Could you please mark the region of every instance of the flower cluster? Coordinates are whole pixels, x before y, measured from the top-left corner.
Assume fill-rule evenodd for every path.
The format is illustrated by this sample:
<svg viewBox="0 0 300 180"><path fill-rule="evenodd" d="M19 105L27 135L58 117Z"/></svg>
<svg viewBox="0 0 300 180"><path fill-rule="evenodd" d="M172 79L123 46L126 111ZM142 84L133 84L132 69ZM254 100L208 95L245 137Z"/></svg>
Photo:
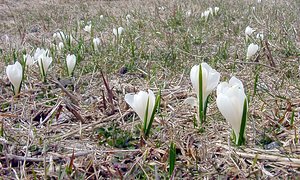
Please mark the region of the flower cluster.
<svg viewBox="0 0 300 180"><path fill-rule="evenodd" d="M219 11L219 7L215 7L213 8L209 7L208 9L201 13L201 17L204 18L205 18L206 21L210 15L212 16L217 15Z"/></svg>
<svg viewBox="0 0 300 180"><path fill-rule="evenodd" d="M209 97L213 90L217 87L217 100L216 98L217 106L221 113L232 127L233 129L234 141L237 145L241 145L245 143L245 131L247 116L248 107L248 103L247 99L242 82L234 76L227 82L223 82L219 83L220 79L220 73L213 69L206 63L200 63L202 64L193 66L190 72L190 76L193 87L193 89L196 93L196 98L190 97L185 100L185 103L187 103L198 109L197 113L198 117L202 125L204 123L206 115ZM145 135L149 135L149 133L154 117L156 111L158 106L159 99L156 99L154 93L150 90L147 91L149 92L141 91L137 94L130 93L125 95L125 100L133 109L137 113L139 117L144 123L143 131Z"/></svg>

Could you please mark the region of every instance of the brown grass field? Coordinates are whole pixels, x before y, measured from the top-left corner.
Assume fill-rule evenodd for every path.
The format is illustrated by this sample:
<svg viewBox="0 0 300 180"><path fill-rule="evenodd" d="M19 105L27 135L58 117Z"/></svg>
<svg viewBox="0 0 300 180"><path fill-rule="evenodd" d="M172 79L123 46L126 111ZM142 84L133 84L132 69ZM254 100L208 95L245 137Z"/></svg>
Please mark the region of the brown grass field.
<svg viewBox="0 0 300 180"><path fill-rule="evenodd" d="M300 0L262 0L261 4L254 0L186 0L151 0L147 1L135 0L104 1L56 0L0 0L0 179L174 179L299 179L300 175L300 16ZM216 104L216 90L212 93L208 107L207 119L202 128L194 127L195 109L183 102L188 97L195 96L190 80L190 70L192 66L205 61L221 74L221 81L227 81L233 75L242 80L249 102L248 119L246 127L246 144L237 148L231 140L231 127L219 111ZM20 95L15 97L5 70L7 66L17 60L21 61L25 52L32 55L38 47L49 48L53 59L47 77L47 82L42 82L38 64L27 68L25 72ZM124 99L125 94L150 89L157 95L161 90L161 101L159 110L154 120L150 136L145 140L141 135L142 122L136 114L126 103ZM259 50L251 59L246 59L246 52L249 42L245 42L245 29L248 25L256 30L249 40L259 45ZM59 43L53 37L53 32L62 31L74 38L73 43L66 43L63 49L59 52L50 45ZM65 61L67 54L74 54L78 57L73 78L68 77ZM174 172L169 175L169 148L172 141L176 146L176 159ZM207 20L201 18L201 13L210 7L220 7L217 15L209 16ZM120 26L124 28L122 36L117 40L112 33L112 29ZM96 51L92 42L93 37L99 37L101 43ZM92 23L92 33L87 33L83 29L88 23ZM264 40L256 39L256 33L264 33Z"/></svg>

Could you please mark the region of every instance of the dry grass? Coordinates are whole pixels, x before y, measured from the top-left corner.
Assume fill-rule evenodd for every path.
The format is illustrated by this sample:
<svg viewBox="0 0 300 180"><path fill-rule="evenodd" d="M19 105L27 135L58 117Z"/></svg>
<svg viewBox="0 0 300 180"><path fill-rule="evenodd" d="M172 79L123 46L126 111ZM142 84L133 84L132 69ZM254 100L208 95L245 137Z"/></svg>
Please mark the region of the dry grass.
<svg viewBox="0 0 300 180"><path fill-rule="evenodd" d="M0 48L0 105L1 134L0 141L0 174L3 179L134 179L168 179L168 150L171 140L177 144L177 159L175 167L175 179L221 179L288 178L296 179L300 173L300 153L299 138L300 116L300 92L299 51L300 37L299 2L290 0L273 3L268 1L258 4L254 1L184 1L91 1L84 3L80 1L52 0L39 2L35 0L5 1L0 7L0 33L1 37ZM193 118L195 110L183 103L184 99L193 95L189 78L189 71L192 66L203 61L207 62L220 72L223 80L229 79L233 74L242 80L250 100L249 119L247 125L247 144L240 148L233 146L230 140L230 128L216 107L214 93L209 105L208 120L202 132L193 126ZM85 47L83 51L78 52L76 48L65 49L61 54L55 54L53 64L46 83L41 82L38 67L29 68L20 96L14 99L5 71L6 65L13 63L14 53L19 60L23 51L31 52L37 47L48 47L53 40L52 35L57 30L72 32L78 41L81 37ZM139 133L140 121L133 111L129 109L124 100L125 93L148 89L150 87L156 94L162 89L161 111L156 117L150 138L141 146ZM266 40L262 42L255 40L261 47L259 53L251 60L245 60L245 52L244 29L248 24L265 34ZM99 53L95 53L90 46L90 36L81 29L74 34L80 20L91 21L94 27L94 35L101 38L102 45ZM82 57L73 79L67 79L63 61L67 53L79 53ZM220 14L209 19L207 23L200 20L200 13L212 6L220 6ZM125 31L122 43L116 46L112 33L112 27L124 26ZM113 93L113 107L109 104L107 91L102 80L101 69L105 74ZM125 17L128 13L134 17L128 26ZM258 73L257 90L254 96L255 77ZM192 17L185 17L186 10L192 10ZM290 123L294 111L294 124ZM99 20L102 13L106 19ZM134 44L134 56L132 52L132 44ZM125 69L126 73L120 72Z"/></svg>

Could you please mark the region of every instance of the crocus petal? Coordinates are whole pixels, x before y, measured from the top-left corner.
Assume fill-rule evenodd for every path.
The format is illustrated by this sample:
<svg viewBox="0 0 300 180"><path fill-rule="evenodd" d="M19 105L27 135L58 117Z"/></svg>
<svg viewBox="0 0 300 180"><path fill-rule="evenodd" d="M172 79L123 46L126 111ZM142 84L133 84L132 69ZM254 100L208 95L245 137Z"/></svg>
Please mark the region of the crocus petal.
<svg viewBox="0 0 300 180"><path fill-rule="evenodd" d="M198 107L198 103L197 100L198 102L197 98L193 97L189 97L183 101L185 102L183 103L191 105L193 107Z"/></svg>
<svg viewBox="0 0 300 180"><path fill-rule="evenodd" d="M221 113L229 123L232 127L237 137L237 139L240 131L240 124L241 120L239 114L238 109L236 109L236 105L234 102L234 100L230 99L233 97L229 97L224 94L220 93L222 94L219 94L216 101L217 105L218 108Z"/></svg>
<svg viewBox="0 0 300 180"><path fill-rule="evenodd" d="M52 57L50 57L48 56L49 52L49 50L44 50L43 48L42 52L38 53L37 58L38 63L40 70L40 71L44 77L46 75L49 67L52 62Z"/></svg>
<svg viewBox="0 0 300 180"><path fill-rule="evenodd" d="M252 43L248 46L246 58L248 59L252 56L258 51L259 47L258 45Z"/></svg>
<svg viewBox="0 0 300 180"><path fill-rule="evenodd" d="M126 94L125 96L125 100L133 109L138 115L143 122L144 119L148 97L148 96L147 92L141 91L137 94Z"/></svg>
<svg viewBox="0 0 300 180"><path fill-rule="evenodd" d="M247 26L245 30L245 34L246 36L250 36L255 30L253 29L249 26Z"/></svg>
<svg viewBox="0 0 300 180"><path fill-rule="evenodd" d="M117 29L115 28L113 28L113 33L116 37L118 34Z"/></svg>
<svg viewBox="0 0 300 180"><path fill-rule="evenodd" d="M94 48L97 50L99 45L100 45L100 40L97 36L97 38L94 38L93 41Z"/></svg>
<svg viewBox="0 0 300 180"><path fill-rule="evenodd" d="M73 53L73 55L68 54L66 59L68 71L69 75L71 75L75 67L76 63L76 57Z"/></svg>
<svg viewBox="0 0 300 180"><path fill-rule="evenodd" d="M207 99L207 98L212 91L216 88L219 82L220 77L220 73L213 69L206 63L201 63L202 73L202 88L203 106ZM196 65L192 67L190 74L191 81L193 86L193 88L197 95L198 100L199 98L199 70L200 66L198 65Z"/></svg>
<svg viewBox="0 0 300 180"><path fill-rule="evenodd" d="M147 117L147 122L149 123L150 118L154 110L155 102L155 97L154 93L150 90L148 90L148 93L144 91L140 91L138 94L134 94L130 93L125 95L125 100L132 108L137 114L142 121L144 121ZM148 116L146 117L145 116L147 105L147 104L149 100L148 109Z"/></svg>
<svg viewBox="0 0 300 180"><path fill-rule="evenodd" d="M119 27L118 30L118 34L121 35L124 29L123 27Z"/></svg>
<svg viewBox="0 0 300 180"><path fill-rule="evenodd" d="M64 46L63 42L59 42L58 46L58 50L61 51L64 47Z"/></svg>
<svg viewBox="0 0 300 180"><path fill-rule="evenodd" d="M28 54L24 55L23 54L23 58L25 61L27 66L32 66L35 62L33 58L34 57L32 57Z"/></svg>
<svg viewBox="0 0 300 180"><path fill-rule="evenodd" d="M238 140L240 131L240 129L242 118L244 107L244 103L246 99L246 94L245 96L243 85L241 81L235 77L232 77L229 82L230 83L224 82L220 83L217 88L217 105L221 113L232 127L234 131L236 136L236 140Z"/></svg>
<svg viewBox="0 0 300 180"><path fill-rule="evenodd" d="M191 70L190 73L191 82L194 90L196 93L198 98L199 96L199 65L194 65Z"/></svg>
<svg viewBox="0 0 300 180"><path fill-rule="evenodd" d="M12 84L14 88L15 94L15 95L18 94L20 87L22 81L23 73L22 65L17 61L16 60L15 64L11 65L8 65L6 69L6 73L8 78Z"/></svg>
<svg viewBox="0 0 300 180"><path fill-rule="evenodd" d="M85 31L89 33L91 33L91 27L92 29L91 25L92 26L90 23L88 26L87 24L84 28L84 32Z"/></svg>
<svg viewBox="0 0 300 180"><path fill-rule="evenodd" d="M220 73L219 73L214 69L213 69L206 63L201 63L202 70L203 86L203 98L204 102L205 102L208 96L217 86L219 82L220 78Z"/></svg>

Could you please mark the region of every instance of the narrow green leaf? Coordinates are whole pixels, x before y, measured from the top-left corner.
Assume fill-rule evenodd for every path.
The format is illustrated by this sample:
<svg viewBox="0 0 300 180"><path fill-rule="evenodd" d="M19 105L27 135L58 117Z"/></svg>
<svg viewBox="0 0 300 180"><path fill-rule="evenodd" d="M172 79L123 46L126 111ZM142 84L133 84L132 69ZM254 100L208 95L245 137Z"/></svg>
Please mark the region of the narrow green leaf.
<svg viewBox="0 0 300 180"><path fill-rule="evenodd" d="M149 136L152 125L156 112L160 105L161 97L161 93L159 90L159 93L157 97L156 98L155 104L153 110L153 111L150 118L148 125L145 132L145 138Z"/></svg>
<svg viewBox="0 0 300 180"><path fill-rule="evenodd" d="M143 123L144 123L143 126L143 132L145 136L147 130L148 116L149 102L149 96L148 98L145 112L145 115Z"/></svg>
<svg viewBox="0 0 300 180"><path fill-rule="evenodd" d="M239 138L237 144L239 146L245 144L245 140L244 135L246 127L247 115L248 107L247 100L245 97L243 111L242 120L240 128Z"/></svg>
<svg viewBox="0 0 300 180"><path fill-rule="evenodd" d="M202 124L203 122L203 89L202 85L203 87L202 76L202 67L200 63L199 68L199 92L198 91L199 96L198 99L199 97L198 101L199 105L199 111L198 109L200 123Z"/></svg>
<svg viewBox="0 0 300 180"><path fill-rule="evenodd" d="M196 115L193 116L193 120L194 128L198 127L197 126L197 120Z"/></svg>
<svg viewBox="0 0 300 180"><path fill-rule="evenodd" d="M204 104L203 116L203 120L205 123L206 119L206 116L208 103L209 101L210 96L209 94Z"/></svg>
<svg viewBox="0 0 300 180"><path fill-rule="evenodd" d="M294 122L294 120L295 114L293 109L292 114L290 124L290 126L293 126Z"/></svg>
<svg viewBox="0 0 300 180"><path fill-rule="evenodd" d="M176 158L176 145L172 142L171 141L169 152L169 175L172 176L175 166Z"/></svg>

